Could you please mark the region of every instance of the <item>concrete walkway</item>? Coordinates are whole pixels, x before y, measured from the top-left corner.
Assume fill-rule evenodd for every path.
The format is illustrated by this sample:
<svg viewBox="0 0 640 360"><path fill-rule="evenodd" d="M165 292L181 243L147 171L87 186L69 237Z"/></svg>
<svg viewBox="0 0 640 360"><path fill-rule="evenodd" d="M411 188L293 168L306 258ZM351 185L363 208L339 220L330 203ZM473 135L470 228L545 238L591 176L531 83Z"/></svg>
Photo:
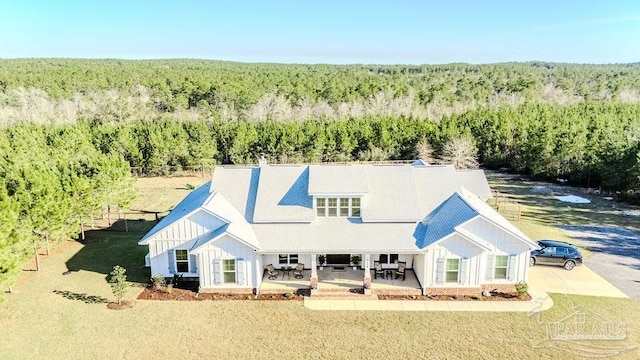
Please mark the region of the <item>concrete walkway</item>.
<svg viewBox="0 0 640 360"><path fill-rule="evenodd" d="M547 293L573 294L591 296L598 296L628 298L627 295L593 271L584 265L575 267L572 271L568 271L558 266L551 266L537 265L529 268L529 284Z"/></svg>
<svg viewBox="0 0 640 360"><path fill-rule="evenodd" d="M546 310L553 306L553 301L545 292L534 289L530 287L529 292L533 300L528 301L444 301L428 300L424 301L418 300L363 300L341 299L313 299L313 297L306 297L304 300L304 306L311 310L327 310L334 311L338 310L359 311L435 311L446 312L463 311L486 312L534 312Z"/></svg>
<svg viewBox="0 0 640 360"><path fill-rule="evenodd" d="M371 310L376 311L443 311L447 312L460 311L491 312L533 312L547 310L553 306L553 302L547 293L571 294L627 298L628 296L586 266L579 266L570 271L565 270L561 267L539 265L529 268L529 291L532 301L445 301L389 300L325 299L304 298L304 306L312 310L338 310L361 311Z"/></svg>

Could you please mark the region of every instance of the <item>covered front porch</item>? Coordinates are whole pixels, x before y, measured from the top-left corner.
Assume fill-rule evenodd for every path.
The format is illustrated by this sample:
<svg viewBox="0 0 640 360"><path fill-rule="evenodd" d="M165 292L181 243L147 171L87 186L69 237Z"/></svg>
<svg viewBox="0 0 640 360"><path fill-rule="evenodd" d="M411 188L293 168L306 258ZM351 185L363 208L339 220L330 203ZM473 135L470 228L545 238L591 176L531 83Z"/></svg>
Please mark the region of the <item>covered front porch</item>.
<svg viewBox="0 0 640 360"><path fill-rule="evenodd" d="M316 268L317 282L317 288L318 292L338 292L342 291L346 292L352 289L359 289L363 287L363 280L365 273L365 269L357 268L355 270L350 266L326 266L321 270ZM405 279L401 277L395 280L395 275L375 278L375 271L372 269L368 272L371 279L371 285L372 293L377 294L384 294L421 295L420 285L412 269L407 269ZM297 279L291 274L290 276L280 270L276 279L269 279L268 275L265 270L260 289L260 293L288 292L295 292L301 289L309 289L312 273L311 269L305 269L303 275L303 279Z"/></svg>

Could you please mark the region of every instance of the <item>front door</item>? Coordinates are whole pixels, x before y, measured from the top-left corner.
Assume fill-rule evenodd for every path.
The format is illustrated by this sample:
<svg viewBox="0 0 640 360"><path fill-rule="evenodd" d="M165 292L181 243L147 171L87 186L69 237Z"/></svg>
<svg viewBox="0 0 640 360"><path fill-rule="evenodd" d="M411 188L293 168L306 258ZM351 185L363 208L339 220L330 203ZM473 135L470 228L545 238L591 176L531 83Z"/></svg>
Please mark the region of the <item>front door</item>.
<svg viewBox="0 0 640 360"><path fill-rule="evenodd" d="M327 265L347 265L347 267L350 263L350 254L327 254Z"/></svg>

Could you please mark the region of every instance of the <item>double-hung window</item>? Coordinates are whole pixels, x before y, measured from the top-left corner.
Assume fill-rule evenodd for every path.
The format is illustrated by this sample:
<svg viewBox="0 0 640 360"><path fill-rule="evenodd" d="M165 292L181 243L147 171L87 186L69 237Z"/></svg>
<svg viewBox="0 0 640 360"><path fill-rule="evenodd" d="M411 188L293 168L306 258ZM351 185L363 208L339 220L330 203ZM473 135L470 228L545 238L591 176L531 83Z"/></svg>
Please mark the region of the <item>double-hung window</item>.
<svg viewBox="0 0 640 360"><path fill-rule="evenodd" d="M506 255L497 255L499 256L495 256L494 278L497 279L507 279L508 263L508 256Z"/></svg>
<svg viewBox="0 0 640 360"><path fill-rule="evenodd" d="M316 217L361 217L361 198L337 197L329 197L327 198L316 198Z"/></svg>
<svg viewBox="0 0 640 360"><path fill-rule="evenodd" d="M299 262L298 259L298 254L279 254L279 258L278 260L279 264L285 264L283 265L290 264L296 264Z"/></svg>
<svg viewBox="0 0 640 360"><path fill-rule="evenodd" d="M223 262L223 278L224 283L235 283L236 281L236 260L234 259L224 259Z"/></svg>
<svg viewBox="0 0 640 360"><path fill-rule="evenodd" d="M397 260L398 262L398 254L380 254L379 258L379 262L382 264L392 264L396 263Z"/></svg>
<svg viewBox="0 0 640 360"><path fill-rule="evenodd" d="M349 215L349 198L340 198L340 215L338 216L344 217L348 217Z"/></svg>
<svg viewBox="0 0 640 360"><path fill-rule="evenodd" d="M337 207L338 199L336 198L329 198L327 199L328 203L328 216L331 217L336 217L337 215Z"/></svg>
<svg viewBox="0 0 640 360"><path fill-rule="evenodd" d="M188 250L175 250L176 271L180 273L188 273L189 271L189 261Z"/></svg>
<svg viewBox="0 0 640 360"><path fill-rule="evenodd" d="M445 277L445 281L447 282L456 283L459 281L460 259L447 259L446 262Z"/></svg>
<svg viewBox="0 0 640 360"><path fill-rule="evenodd" d="M324 198L317 198L316 200L316 204L317 216L320 217L325 217L326 215L326 199Z"/></svg>
<svg viewBox="0 0 640 360"><path fill-rule="evenodd" d="M354 217L360 217L360 198L351 198L351 216Z"/></svg>

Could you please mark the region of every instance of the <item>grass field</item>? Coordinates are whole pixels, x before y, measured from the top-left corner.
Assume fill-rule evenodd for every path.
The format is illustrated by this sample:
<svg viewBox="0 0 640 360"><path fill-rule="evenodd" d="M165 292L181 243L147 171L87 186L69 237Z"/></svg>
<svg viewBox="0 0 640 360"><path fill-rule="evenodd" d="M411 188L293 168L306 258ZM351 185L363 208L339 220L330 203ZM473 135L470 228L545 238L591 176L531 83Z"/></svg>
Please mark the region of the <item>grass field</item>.
<svg viewBox="0 0 640 360"><path fill-rule="evenodd" d="M97 230L88 232L86 243L68 242L43 261L41 272L25 271L19 278L6 302L0 305L0 359L151 359L170 358L187 359L200 358L223 359L269 358L340 359L466 358L481 359L508 358L584 358L584 349L567 342L542 342L548 348L533 348L547 337L546 325L570 315L577 305L615 324L626 324L626 340L601 342L600 346L622 348L640 344L640 302L636 300L577 296L551 295L556 305L538 318L524 313L358 312L354 311L320 312L307 310L300 301L215 301L171 302L137 301L134 308L118 311L107 309L106 302L114 300L105 277L114 264L126 267L133 286L124 298L135 299L150 274L142 265L145 249L135 243L154 223L144 220L135 222L131 232ZM166 210L185 195L185 179L143 179L139 182L141 195L134 206L150 211ZM537 206L531 203L516 225L532 236L555 235L555 229L530 214ZM620 353L617 359L638 359L640 354L637 348ZM530 200L522 194L523 203Z"/></svg>

